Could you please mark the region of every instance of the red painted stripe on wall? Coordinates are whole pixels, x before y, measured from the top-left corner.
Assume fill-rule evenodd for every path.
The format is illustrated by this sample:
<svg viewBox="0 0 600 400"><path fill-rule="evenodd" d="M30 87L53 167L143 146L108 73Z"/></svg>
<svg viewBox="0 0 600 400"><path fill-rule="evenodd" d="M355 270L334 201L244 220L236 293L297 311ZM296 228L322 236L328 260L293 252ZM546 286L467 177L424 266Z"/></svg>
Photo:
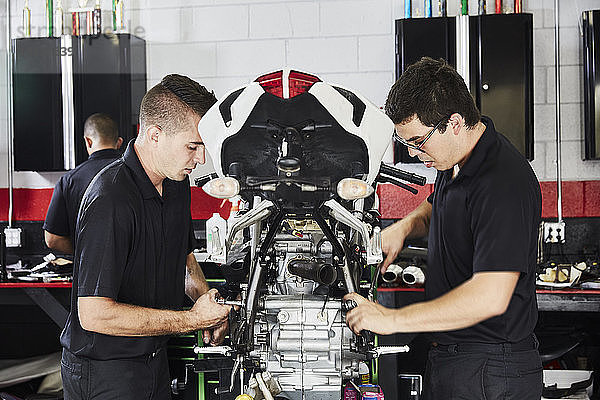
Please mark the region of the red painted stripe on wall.
<svg viewBox="0 0 600 400"><path fill-rule="evenodd" d="M41 221L45 220L46 213L52 196L53 189L34 189L16 188L13 192L13 220L18 221ZM207 195L201 188L191 187L192 215L192 219L207 219L211 217L214 212L219 212L224 218L228 217L230 209L230 203L221 199L217 199ZM7 221L8 217L9 197L7 188L0 188L0 221Z"/></svg>
<svg viewBox="0 0 600 400"><path fill-rule="evenodd" d="M573 181L563 182L563 216L567 218L576 217L600 217L600 180L598 181ZM416 187L419 191L419 195L414 195L391 184L385 184L378 187L378 191L380 198L380 211L384 219L396 219L404 217L424 200L433 191L433 185L427 185L423 187ZM32 189L18 188L13 190L13 221L43 221L51 198L53 189ZM210 197L201 188L191 187L192 203L192 219L209 219L214 212L218 212L225 218L229 216L230 202ZM542 218L557 218L556 182L542 182L540 186L542 191ZM8 221L8 188L0 188L0 221Z"/></svg>
<svg viewBox="0 0 600 400"><path fill-rule="evenodd" d="M600 217L600 181L567 181L562 184L563 217L567 218L586 217ZM427 197L434 188L431 184L421 187L413 186L420 191L417 196L390 184L386 184L378 186L378 191L380 195L380 209L383 219L394 219L403 218ZM557 187L556 182L540 182L542 197L542 218L557 218Z"/></svg>
<svg viewBox="0 0 600 400"><path fill-rule="evenodd" d="M13 220L18 221L43 221L52 195L53 189L49 188L41 189L29 189L17 188L13 190ZM0 220L4 221L8 221L9 193L7 188L0 188Z"/></svg>

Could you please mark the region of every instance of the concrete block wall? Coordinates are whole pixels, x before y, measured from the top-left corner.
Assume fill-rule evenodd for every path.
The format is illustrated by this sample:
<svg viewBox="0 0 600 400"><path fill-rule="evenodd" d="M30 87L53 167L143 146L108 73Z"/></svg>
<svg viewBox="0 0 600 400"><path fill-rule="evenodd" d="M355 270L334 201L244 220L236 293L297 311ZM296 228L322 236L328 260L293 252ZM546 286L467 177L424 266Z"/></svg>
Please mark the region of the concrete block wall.
<svg viewBox="0 0 600 400"><path fill-rule="evenodd" d="M178 0L125 0L128 29L147 39L147 55L148 87L154 86L166 73L181 73L190 76L214 91L218 97L266 72L289 66L315 73L325 80L357 90L378 105L383 105L388 91L394 80L394 20L404 16L403 0ZM600 7L598 0L560 0L561 56L561 90L563 149L563 176L565 180L600 180L600 161L582 161L583 114L582 109L581 26L581 11ZM548 181L556 178L554 61L554 0L524 0L524 11L534 13L534 81L535 159L532 164L541 181ZM0 169L6 172L6 93L5 62L0 64ZM50 188L61 174L51 173L18 172L14 175L16 187L33 188ZM30 0L33 27L44 26L44 0ZM11 1L12 37L19 37L22 1ZM5 0L0 2L0 45L5 56L5 14ZM458 14L459 0L448 0L449 15ZM413 15L423 15L422 2L413 0ZM409 166L411 170L423 173L432 178L435 174L421 166ZM206 166L198 168L194 175L209 172L212 168L210 160ZM0 187L7 187L7 173L1 172ZM75 0L62 0L65 9L75 6ZM470 1L470 13L477 13L477 1ZM110 0L102 0L103 9L110 10ZM494 11L494 1L488 1L488 12ZM109 13L104 13L105 25L109 26ZM505 0L506 7L509 12L512 2Z"/></svg>

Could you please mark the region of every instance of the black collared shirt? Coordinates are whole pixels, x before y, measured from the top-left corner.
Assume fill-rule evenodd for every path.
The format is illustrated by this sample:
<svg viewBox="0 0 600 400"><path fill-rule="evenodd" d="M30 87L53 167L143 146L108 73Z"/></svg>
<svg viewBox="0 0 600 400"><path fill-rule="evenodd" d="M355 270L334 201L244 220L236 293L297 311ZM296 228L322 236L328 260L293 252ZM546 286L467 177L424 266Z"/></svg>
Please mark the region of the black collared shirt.
<svg viewBox="0 0 600 400"><path fill-rule="evenodd" d="M453 169L438 172L434 192L428 200L433 204L428 243L428 270L426 284L426 299L437 298L470 279L474 273L488 271L517 271L521 274L507 310L504 314L487 320L468 328L454 331L434 333L432 339L441 344L452 344L466 342L498 343L503 342L516 342L525 338L532 333L537 321L537 304L535 292L535 280L538 228L541 218L541 195L539 183L529 163L505 137L496 131L490 118L483 117L482 121L487 127L467 161L456 177L452 179Z"/></svg>
<svg viewBox="0 0 600 400"><path fill-rule="evenodd" d="M192 252L190 234L191 230L190 191L189 178L179 182L167 179L163 180L163 193L161 197L145 172L135 151L132 140L122 157L99 173L89 186L83 197L76 229L73 290L70 314L61 336L61 345L76 355L102 360L138 357L152 353L167 342L165 337L118 337L89 332L82 329L78 316L77 297L96 296L112 298L118 302L158 309L181 309L184 297L186 255Z"/></svg>
<svg viewBox="0 0 600 400"><path fill-rule="evenodd" d="M96 175L100 171L109 164L120 156L119 151L114 149L103 149L92 153L87 160L72 170L64 174L56 183L43 227L46 231L56 235L67 236L73 239L75 230L79 206L84 193L91 181Z"/></svg>

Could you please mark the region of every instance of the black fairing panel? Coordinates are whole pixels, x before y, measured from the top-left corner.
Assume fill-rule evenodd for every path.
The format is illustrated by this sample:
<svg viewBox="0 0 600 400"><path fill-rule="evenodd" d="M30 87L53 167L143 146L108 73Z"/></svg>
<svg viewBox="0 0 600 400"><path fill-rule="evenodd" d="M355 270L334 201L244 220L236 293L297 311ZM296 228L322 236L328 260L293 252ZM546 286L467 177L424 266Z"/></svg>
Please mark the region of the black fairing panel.
<svg viewBox="0 0 600 400"><path fill-rule="evenodd" d="M344 130L331 115L313 95L307 92L288 99L283 99L265 92L259 99L241 130L223 141L221 158L223 173L227 176L230 163L241 162L244 175L249 176L276 177L278 172L276 163L279 157L283 136L276 128L267 129L266 126L296 127L300 133L299 138L294 146L289 147L295 156L300 159L301 168L298 177L302 178L321 177L330 177L332 184L352 175L353 163L360 162L364 168L364 173L368 173L369 159L366 145L361 138ZM317 127L313 130L300 130L309 120Z"/></svg>

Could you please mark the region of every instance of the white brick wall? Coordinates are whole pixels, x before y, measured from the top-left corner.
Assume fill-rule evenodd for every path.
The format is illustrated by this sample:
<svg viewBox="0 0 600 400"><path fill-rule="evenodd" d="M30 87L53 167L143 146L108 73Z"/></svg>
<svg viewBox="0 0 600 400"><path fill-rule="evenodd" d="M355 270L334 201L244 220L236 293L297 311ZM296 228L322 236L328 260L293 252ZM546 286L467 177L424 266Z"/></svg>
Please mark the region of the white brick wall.
<svg viewBox="0 0 600 400"><path fill-rule="evenodd" d="M320 27L322 36L358 36L368 34L391 34L393 27L393 21L391 17L391 5L390 1L356 0L358 1L320 1L321 14Z"/></svg>
<svg viewBox="0 0 600 400"><path fill-rule="evenodd" d="M320 75L322 79L357 90L378 105L382 105L394 80L394 29L393 20L404 16L404 0L128 0L126 13L129 29L142 28L148 44L147 51L148 87L154 85L167 73L180 73L188 75L213 90L219 97L262 74L287 65ZM563 149L563 177L569 180L600 179L600 161L582 161L582 98L580 16L582 10L600 7L598 0L561 0L560 16L561 32L561 89ZM532 164L541 181L555 179L555 162L554 15L554 0L524 0L525 11L534 13L534 113L535 159ZM60 174L50 173L15 173L16 187L51 187ZM6 83L4 73L0 76L0 165L6 165ZM30 0L33 26L44 26L44 0ZM21 22L21 2L13 1L11 15L13 38ZM448 0L448 13L455 16L459 8L459 0ZM413 15L423 15L422 1L413 1ZM6 168L0 168L0 187L7 187ZM0 11L0 38L4 37L5 25L3 7ZM209 162L207 167L198 168L195 174L207 173L212 168ZM477 1L470 1L470 13L477 13ZM63 0L65 10L75 4L75 0ZM102 9L109 10L111 0L102 0ZM422 166L410 166L411 170L426 172ZM493 2L488 0L488 12L494 12ZM512 2L505 1L506 8L512 8ZM6 48L3 39L0 49ZM105 17L105 26L111 22Z"/></svg>
<svg viewBox="0 0 600 400"><path fill-rule="evenodd" d="M282 2L278 4L261 4L251 5L249 11L250 26L249 35L250 39L280 38L297 37L310 37L319 36L319 4L315 2Z"/></svg>
<svg viewBox="0 0 600 400"><path fill-rule="evenodd" d="M272 70L274 65L283 65L285 62L285 56L286 44L284 40L254 40L242 42L223 42L217 44L217 66L218 76L233 76L248 75L257 76L263 73Z"/></svg>
<svg viewBox="0 0 600 400"><path fill-rule="evenodd" d="M334 38L296 39L291 39L288 41L287 54L287 60L288 65L318 74L327 73L333 73L356 72L358 68L358 37L336 37Z"/></svg>

